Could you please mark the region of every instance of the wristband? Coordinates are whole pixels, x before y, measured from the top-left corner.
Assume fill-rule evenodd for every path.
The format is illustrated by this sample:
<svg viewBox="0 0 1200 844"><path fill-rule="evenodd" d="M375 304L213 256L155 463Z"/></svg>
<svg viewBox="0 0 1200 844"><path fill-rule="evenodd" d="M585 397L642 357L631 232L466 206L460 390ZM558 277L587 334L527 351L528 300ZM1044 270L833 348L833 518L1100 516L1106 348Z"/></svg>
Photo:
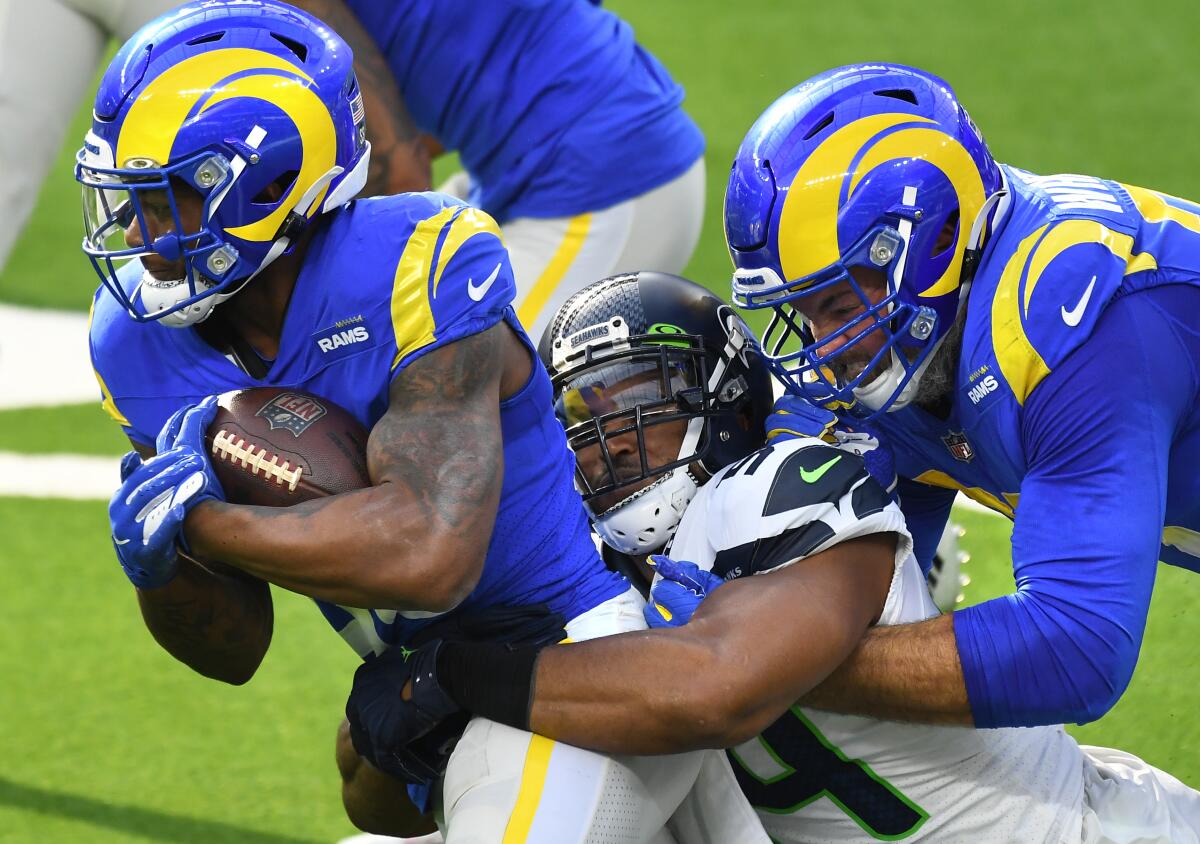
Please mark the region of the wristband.
<svg viewBox="0 0 1200 844"><path fill-rule="evenodd" d="M536 659L542 648L537 646L516 647L493 643L447 641L442 644L436 657L436 671L439 684L455 703L471 713L524 730L528 730Z"/></svg>

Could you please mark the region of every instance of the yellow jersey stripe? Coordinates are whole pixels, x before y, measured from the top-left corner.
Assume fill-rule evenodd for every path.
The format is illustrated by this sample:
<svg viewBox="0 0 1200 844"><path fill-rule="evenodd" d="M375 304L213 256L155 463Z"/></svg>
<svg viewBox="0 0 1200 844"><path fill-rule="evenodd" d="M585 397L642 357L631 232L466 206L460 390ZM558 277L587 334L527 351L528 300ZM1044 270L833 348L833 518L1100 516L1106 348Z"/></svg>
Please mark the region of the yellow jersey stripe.
<svg viewBox="0 0 1200 844"><path fill-rule="evenodd" d="M1168 204L1166 200L1167 195L1134 186L1122 184L1133 200L1139 212L1148 223L1156 224L1171 221L1192 232L1200 233L1200 216Z"/></svg>
<svg viewBox="0 0 1200 844"><path fill-rule="evenodd" d="M452 221L439 255L431 289L432 298L436 298L438 286L447 265L466 241L477 234L491 234L503 242L499 227L487 213L481 210L468 207L463 209Z"/></svg>
<svg viewBox="0 0 1200 844"><path fill-rule="evenodd" d="M534 324L546 303L577 256L590 230L592 216L590 212L570 218L564 237L551 260L531 289L518 309L518 317L522 325L528 328Z"/></svg>
<svg viewBox="0 0 1200 844"><path fill-rule="evenodd" d="M517 800L505 831L502 844L524 844L528 838L540 801L546 780L552 751L555 743L542 735L533 734L526 755L520 788Z"/></svg>
<svg viewBox="0 0 1200 844"><path fill-rule="evenodd" d="M125 427L132 427L129 421L119 410L111 393L100 374L93 364L93 373L99 385L102 395L101 409L116 422ZM95 307L95 299L93 298L88 315L87 332L90 337Z"/></svg>
<svg viewBox="0 0 1200 844"><path fill-rule="evenodd" d="M98 371L94 370L93 371L102 393L101 409L106 413L116 422L124 427L132 427L130 422L120 411L116 405L115 400Z"/></svg>
<svg viewBox="0 0 1200 844"><path fill-rule="evenodd" d="M999 366L1018 403L1022 405L1030 392L1050 371L1044 360L1032 345L1024 329L1020 298L1020 286L1026 264L1035 245L1045 233L1047 226L1042 226L1024 239L1010 258L1003 270L992 304L992 342Z"/></svg>
<svg viewBox="0 0 1200 844"><path fill-rule="evenodd" d="M1114 231L1096 221L1079 219L1043 226L1022 241L1004 269L992 305L992 340L1000 367L1019 404L1023 403L1040 381L1050 373L1049 367L1030 341L1025 328L1033 293L1047 267L1061 254L1072 247L1084 244L1100 244L1125 263L1125 275L1157 268L1156 258L1148 253L1133 254L1133 237Z"/></svg>
<svg viewBox="0 0 1200 844"><path fill-rule="evenodd" d="M936 470L928 470L918 475L913 480L933 486L959 491L973 500L1010 518L1014 518L1015 511L1019 500L1019 493L1003 493L1003 500L980 487L968 487L956 481L947 474Z"/></svg>
<svg viewBox="0 0 1200 844"><path fill-rule="evenodd" d="M397 350L391 367L393 371L406 356L433 342L435 326L430 300L433 260L440 232L458 210L457 205L443 209L433 216L418 223L409 237L397 266L394 280L391 304L392 322Z"/></svg>

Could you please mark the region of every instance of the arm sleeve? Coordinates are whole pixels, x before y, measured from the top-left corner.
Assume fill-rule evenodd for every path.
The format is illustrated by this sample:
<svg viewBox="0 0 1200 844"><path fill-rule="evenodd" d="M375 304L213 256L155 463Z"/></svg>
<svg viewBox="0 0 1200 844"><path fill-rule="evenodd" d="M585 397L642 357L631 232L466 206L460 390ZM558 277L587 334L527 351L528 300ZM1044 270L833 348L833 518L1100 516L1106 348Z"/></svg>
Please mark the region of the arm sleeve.
<svg viewBox="0 0 1200 844"><path fill-rule="evenodd" d="M1173 339L1152 291L1125 296L1108 306L1092 336L1049 374L1026 400L1021 426L1028 471L1022 484L1011 546L1017 592L955 613L954 625L968 696L977 727L1027 726L1096 720L1114 704L1127 686L1137 660L1156 569L1165 508L1167 468L1173 430L1186 411L1186 392L1176 388L1172 374L1189 369L1188 350Z"/></svg>
<svg viewBox="0 0 1200 844"><path fill-rule="evenodd" d="M914 554L920 565L922 574L928 576L939 542L947 524L956 495L955 491L932 486L901 478L896 489L899 506L903 512L908 529L913 538Z"/></svg>

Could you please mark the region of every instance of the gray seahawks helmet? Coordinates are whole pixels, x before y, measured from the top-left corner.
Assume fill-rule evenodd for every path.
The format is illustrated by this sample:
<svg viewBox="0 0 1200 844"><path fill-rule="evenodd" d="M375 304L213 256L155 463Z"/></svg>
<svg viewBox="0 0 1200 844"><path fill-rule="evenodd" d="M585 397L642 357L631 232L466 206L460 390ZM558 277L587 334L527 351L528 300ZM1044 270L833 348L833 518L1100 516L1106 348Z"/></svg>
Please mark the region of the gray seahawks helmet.
<svg viewBox="0 0 1200 844"><path fill-rule="evenodd" d="M571 297L556 314L540 341L539 355L552 376L557 414L575 452L596 445L606 468L603 479L588 479L577 464L576 481L598 534L607 544L627 554L645 554L660 549L671 538L688 503L706 478L763 445L765 420L773 404L771 378L754 335L731 307L702 286L677 276L652 271L613 276L594 283ZM664 463L654 463L646 450L646 432L655 426L681 422L687 426L678 455ZM633 431L637 434L639 465L614 460L609 441ZM598 513L591 502L626 489L630 493Z"/></svg>

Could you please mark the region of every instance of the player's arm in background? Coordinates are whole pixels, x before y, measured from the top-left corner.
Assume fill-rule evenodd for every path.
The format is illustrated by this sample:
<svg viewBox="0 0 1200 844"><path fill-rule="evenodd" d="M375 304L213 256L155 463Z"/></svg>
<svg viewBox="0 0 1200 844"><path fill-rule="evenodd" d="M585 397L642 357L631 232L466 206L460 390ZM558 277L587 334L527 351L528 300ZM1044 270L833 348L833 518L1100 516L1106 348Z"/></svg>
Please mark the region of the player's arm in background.
<svg viewBox="0 0 1200 844"><path fill-rule="evenodd" d="M680 627L624 634L542 650L537 663L528 729L548 737L604 752L650 754L734 746L761 732L842 661L882 611L894 571L897 535L883 532L848 540L780 570L728 582L702 603L689 623Z"/></svg>
<svg viewBox="0 0 1200 844"><path fill-rule="evenodd" d="M354 56L354 67L362 94L365 111L367 136L372 148L367 182L361 195L370 196L429 190L432 182L430 146L410 116L386 59L352 11L340 0L292 0L294 5L326 23L350 45Z"/></svg>
<svg viewBox="0 0 1200 844"><path fill-rule="evenodd" d="M1022 429L1029 470L1022 484L1012 543L1017 592L924 623L872 630L848 661L803 702L822 708L903 720L976 724L985 728L1093 721L1114 705L1131 679L1146 621L1163 527L1168 461L1175 426L1187 415L1195 393L1194 359L1156 297L1182 295L1164 288L1126 296L1109 305L1088 342L1051 371L1030 395L1024 406Z"/></svg>
<svg viewBox="0 0 1200 844"><path fill-rule="evenodd" d="M497 512L503 475L503 445L500 422L500 400L520 390L531 373L530 352L503 320L480 332L435 348L400 369L391 383L388 410L371 431L367 455L372 487L284 508L251 507L206 500L191 511L184 526L189 545L204 557L223 560L256 577L315 598L349 606L404 610L445 611L457 605L474 587L481 573Z"/></svg>
<svg viewBox="0 0 1200 844"><path fill-rule="evenodd" d="M270 646L273 628L273 606L269 588L265 582L232 568L208 561L203 564L181 553L177 575L166 585L153 589L137 589L138 602L145 624L157 642L171 655L202 675L233 684L243 684L253 676ZM131 439L134 448L144 459L153 456L154 449Z"/></svg>

